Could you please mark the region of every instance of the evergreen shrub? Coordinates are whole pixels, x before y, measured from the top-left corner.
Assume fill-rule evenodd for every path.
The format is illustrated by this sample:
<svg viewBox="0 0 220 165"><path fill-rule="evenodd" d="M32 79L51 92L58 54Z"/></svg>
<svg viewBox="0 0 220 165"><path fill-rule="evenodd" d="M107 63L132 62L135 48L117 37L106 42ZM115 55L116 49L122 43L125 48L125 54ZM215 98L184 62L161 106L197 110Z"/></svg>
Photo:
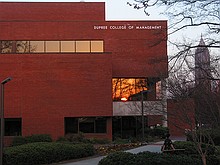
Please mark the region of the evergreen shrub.
<svg viewBox="0 0 220 165"><path fill-rule="evenodd" d="M117 152L110 154L106 157L104 157L101 161L100 160L98 165L134 165L135 163L135 154L134 154L127 152L123 152L119 151L121 152Z"/></svg>
<svg viewBox="0 0 220 165"><path fill-rule="evenodd" d="M178 165L183 165L194 164L199 165L201 164L201 160L197 158L195 158L185 155L179 155L165 154L159 153L143 152L136 154L134 154L126 152L117 152L112 154L111 154L101 160L100 161L98 165Z"/></svg>
<svg viewBox="0 0 220 165"><path fill-rule="evenodd" d="M4 161L4 165L31 165L48 164L62 161L64 160L75 159L89 156L94 155L95 152L93 146L89 144L80 144L74 145L69 143L47 142L38 142L36 143L31 143L18 146L5 148L3 160Z"/></svg>
<svg viewBox="0 0 220 165"><path fill-rule="evenodd" d="M18 136L14 138L12 142L12 146L16 146L25 144L29 143L40 142L52 142L52 139L50 135L46 134L35 134L37 135L25 136L27 137Z"/></svg>

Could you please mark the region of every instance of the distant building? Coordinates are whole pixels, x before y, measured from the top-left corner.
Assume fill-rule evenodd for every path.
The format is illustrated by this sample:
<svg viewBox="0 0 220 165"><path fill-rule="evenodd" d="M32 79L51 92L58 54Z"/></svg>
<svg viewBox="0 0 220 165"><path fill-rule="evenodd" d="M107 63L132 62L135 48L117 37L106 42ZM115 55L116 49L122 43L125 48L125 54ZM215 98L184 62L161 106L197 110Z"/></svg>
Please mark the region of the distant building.
<svg viewBox="0 0 220 165"><path fill-rule="evenodd" d="M195 52L195 82L196 88L205 89L210 91L211 89L211 75L210 58L210 54L208 49L202 37L201 38L198 47Z"/></svg>
<svg viewBox="0 0 220 165"><path fill-rule="evenodd" d="M209 51L202 37L201 38L198 47L195 52L195 95L194 95L196 111L196 117L197 123L199 126L208 127L216 127L220 122L218 106L219 108L218 97L216 94L218 90L219 86L218 81L213 80L213 77L211 72L210 55Z"/></svg>

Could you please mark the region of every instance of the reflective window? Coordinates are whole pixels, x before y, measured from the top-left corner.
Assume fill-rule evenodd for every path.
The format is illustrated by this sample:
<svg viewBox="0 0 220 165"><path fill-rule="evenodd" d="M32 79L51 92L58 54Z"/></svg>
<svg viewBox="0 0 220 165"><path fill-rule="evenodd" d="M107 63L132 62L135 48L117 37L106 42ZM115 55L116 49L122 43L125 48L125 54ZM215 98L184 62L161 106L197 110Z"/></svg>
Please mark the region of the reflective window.
<svg viewBox="0 0 220 165"><path fill-rule="evenodd" d="M0 53L89 53L104 52L104 41L98 40L92 41L94 40L87 40L79 41L75 40L77 41L0 41Z"/></svg>
<svg viewBox="0 0 220 165"><path fill-rule="evenodd" d="M90 52L90 41L76 41L76 52Z"/></svg>
<svg viewBox="0 0 220 165"><path fill-rule="evenodd" d="M75 41L61 41L61 52L75 52Z"/></svg>
<svg viewBox="0 0 220 165"><path fill-rule="evenodd" d="M65 119L65 134L72 133L78 133L78 118L74 118L68 117L66 118Z"/></svg>
<svg viewBox="0 0 220 165"><path fill-rule="evenodd" d="M113 79L112 80L112 84L113 90L112 88L113 95L113 99L114 101L118 101L122 99L120 98L125 98L129 100L140 100L141 94L140 96L142 90L147 90L147 83L146 79L140 78L115 78Z"/></svg>
<svg viewBox="0 0 220 165"><path fill-rule="evenodd" d="M19 53L28 53L29 52L30 44L29 46L29 41L16 41L16 52Z"/></svg>
<svg viewBox="0 0 220 165"><path fill-rule="evenodd" d="M44 41L30 41L30 52L36 53L40 53L44 52Z"/></svg>
<svg viewBox="0 0 220 165"><path fill-rule="evenodd" d="M1 41L1 53L12 53L12 41Z"/></svg>
<svg viewBox="0 0 220 165"><path fill-rule="evenodd" d="M46 41L46 52L60 52L60 46L59 41Z"/></svg>
<svg viewBox="0 0 220 165"><path fill-rule="evenodd" d="M107 131L107 118L105 117L86 117L82 118L66 117L65 120L65 134L72 133L77 133L81 132L86 133L106 133Z"/></svg>
<svg viewBox="0 0 220 165"><path fill-rule="evenodd" d="M91 52L103 52L103 41L91 41Z"/></svg>
<svg viewBox="0 0 220 165"><path fill-rule="evenodd" d="M22 128L22 119L20 118L6 118L5 121L5 136L21 136L22 134L22 130L21 132Z"/></svg>
<svg viewBox="0 0 220 165"><path fill-rule="evenodd" d="M106 129L107 125L107 121L106 118L102 117L98 117L100 118L96 118L95 123L95 133L106 133L107 127Z"/></svg>
<svg viewBox="0 0 220 165"><path fill-rule="evenodd" d="M94 118L79 118L79 131L85 133L94 133Z"/></svg>
<svg viewBox="0 0 220 165"><path fill-rule="evenodd" d="M162 88L161 81L157 81L159 82L156 82L156 99L162 99Z"/></svg>

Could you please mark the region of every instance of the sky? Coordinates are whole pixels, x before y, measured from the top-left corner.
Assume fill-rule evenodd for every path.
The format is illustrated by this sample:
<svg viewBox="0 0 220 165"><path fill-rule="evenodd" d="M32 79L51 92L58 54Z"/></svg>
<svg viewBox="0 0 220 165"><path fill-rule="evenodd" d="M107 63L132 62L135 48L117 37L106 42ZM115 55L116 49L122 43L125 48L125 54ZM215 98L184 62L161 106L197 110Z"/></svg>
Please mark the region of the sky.
<svg viewBox="0 0 220 165"><path fill-rule="evenodd" d="M165 20L167 19L161 15L159 15L159 12L155 12L153 8L152 11L151 9L152 13L150 16L146 16L143 10L136 10L129 6L127 3L128 1L130 2L134 2L131 0L83 0L85 2L105 2L106 8L106 20L156 20L160 19ZM78 2L83 1L81 0L0 0L0 2Z"/></svg>

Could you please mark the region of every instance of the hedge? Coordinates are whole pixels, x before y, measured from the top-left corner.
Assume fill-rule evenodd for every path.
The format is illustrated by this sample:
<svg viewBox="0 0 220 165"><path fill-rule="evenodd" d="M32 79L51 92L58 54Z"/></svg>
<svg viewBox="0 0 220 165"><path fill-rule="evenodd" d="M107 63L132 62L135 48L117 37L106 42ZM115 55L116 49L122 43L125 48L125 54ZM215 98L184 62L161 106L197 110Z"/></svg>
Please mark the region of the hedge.
<svg viewBox="0 0 220 165"><path fill-rule="evenodd" d="M135 165L135 155L131 153L127 152L123 152L119 151L121 152L117 152L110 154L106 157L104 157L100 162L99 160L99 164L97 165Z"/></svg>
<svg viewBox="0 0 220 165"><path fill-rule="evenodd" d="M4 152L4 158L3 156L4 165L29 165L48 164L58 162L65 160L80 158L90 156L95 154L95 152L93 146L89 144L80 144L74 145L69 143L47 142L38 142L36 143L31 143L23 145L12 147L6 148Z"/></svg>
<svg viewBox="0 0 220 165"><path fill-rule="evenodd" d="M215 165L219 165L220 163L220 152L219 147L210 145L208 144L202 144L202 148L205 149L207 146L207 164ZM185 150L182 154L201 159L201 157L198 153L195 146L195 143L188 141L178 141L174 142L175 149L176 148L184 148Z"/></svg>
<svg viewBox="0 0 220 165"><path fill-rule="evenodd" d="M100 161L98 165L178 165L176 164L181 165L194 164L198 165L202 163L201 162L199 159L184 155L172 155L168 154L154 153L149 152L145 151L147 152L143 152L136 154L135 154L124 152L117 152L109 155L101 160Z"/></svg>
<svg viewBox="0 0 220 165"><path fill-rule="evenodd" d="M213 140L214 144L216 145L220 145L220 127L218 128L212 129L208 129L204 130L204 135L210 135L212 140ZM192 132L189 132L185 135L187 135L187 140L189 141L193 141L192 138ZM206 138L204 141L204 142L208 142L209 139Z"/></svg>
<svg viewBox="0 0 220 165"><path fill-rule="evenodd" d="M52 142L52 139L50 135L46 134L35 134L37 135L25 136L27 137L18 136L14 138L12 142L12 146L16 146L25 144L29 143L40 142Z"/></svg>

